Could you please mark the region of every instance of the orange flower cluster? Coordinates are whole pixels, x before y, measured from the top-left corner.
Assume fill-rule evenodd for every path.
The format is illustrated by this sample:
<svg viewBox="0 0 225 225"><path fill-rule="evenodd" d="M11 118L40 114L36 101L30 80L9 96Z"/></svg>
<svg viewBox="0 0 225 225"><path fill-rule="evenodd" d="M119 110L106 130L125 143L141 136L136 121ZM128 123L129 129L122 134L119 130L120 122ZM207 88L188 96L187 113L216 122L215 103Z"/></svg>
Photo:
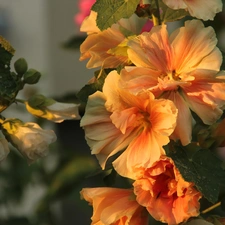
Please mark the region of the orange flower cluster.
<svg viewBox="0 0 225 225"><path fill-rule="evenodd" d="M128 19L123 19L106 30L100 31L96 25L96 13L92 12L83 23L81 30L87 32L88 36L81 46L81 60L90 59L87 65L88 68L100 67L105 68L115 68L122 66L122 70L113 70L107 75L102 89L89 96L84 115L81 120L87 142L91 149L91 153L96 156L103 170L108 159L118 153L121 154L111 163L119 175L133 180L133 188L129 190L110 188L86 188L81 191L82 197L93 205L94 211L92 219L92 225L140 225L147 224L146 210L155 219L171 225L178 224L198 215L200 206L199 199L203 196L195 187L194 183L185 181L171 158L167 157L164 147L172 140L179 141L184 145L190 144L192 137L192 129L195 122L190 111L195 112L204 124L210 125L221 117L225 104L225 93L224 72L219 70L223 59L221 53L216 46L217 42L216 36L212 27L205 27L200 20L191 20L186 22L184 26L176 30L169 36L166 24L155 26L148 32L141 33L144 23L135 15ZM175 1L163 0L165 4L174 9L180 8L189 10L191 15L204 19L212 19L222 6L220 1L209 1L204 5L205 9L199 11L193 7L198 5L197 1ZM125 36L121 30L121 26L132 33L130 37ZM211 15L207 14L207 10L212 10Z"/></svg>

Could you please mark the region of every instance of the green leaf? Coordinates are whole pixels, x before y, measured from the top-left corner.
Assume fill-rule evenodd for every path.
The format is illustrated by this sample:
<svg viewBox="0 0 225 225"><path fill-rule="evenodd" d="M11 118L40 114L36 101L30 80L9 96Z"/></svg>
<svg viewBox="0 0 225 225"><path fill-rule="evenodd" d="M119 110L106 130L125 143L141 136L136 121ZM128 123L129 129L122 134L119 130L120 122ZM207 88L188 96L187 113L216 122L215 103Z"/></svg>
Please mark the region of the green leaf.
<svg viewBox="0 0 225 225"><path fill-rule="evenodd" d="M89 95L90 95L96 92L97 91L102 91L102 86L103 88L104 81L108 74L111 70L112 69L106 69L102 70L99 70L95 72L95 78L94 82L86 85L77 93L77 97L81 102L86 103L88 99Z"/></svg>
<svg viewBox="0 0 225 225"><path fill-rule="evenodd" d="M184 17L189 15L188 11L187 11L183 9L174 10L170 8L166 5L164 4L162 0L157 1L159 2L160 14L160 18L161 22L165 23L166 22L170 22L178 20ZM150 10L154 13L156 13L157 8L156 5L155 0L152 0L151 3L152 10Z"/></svg>
<svg viewBox="0 0 225 225"><path fill-rule="evenodd" d="M98 26L100 30L104 30L110 27L122 18L129 18L135 11L140 1L141 0L97 0L95 4L92 6L92 10L98 13L97 18L97 26Z"/></svg>
<svg viewBox="0 0 225 225"><path fill-rule="evenodd" d="M167 155L173 159L176 166L179 170L185 180L189 182L193 182L197 188L204 196L207 199L214 204L218 199L219 192L220 190L220 186L224 186L225 182L225 172L221 166L221 162L210 150L206 149L201 149L197 146L191 146L192 148L196 148L190 154L189 150L190 146L185 147L176 145L173 145L173 149L170 148L170 152Z"/></svg>

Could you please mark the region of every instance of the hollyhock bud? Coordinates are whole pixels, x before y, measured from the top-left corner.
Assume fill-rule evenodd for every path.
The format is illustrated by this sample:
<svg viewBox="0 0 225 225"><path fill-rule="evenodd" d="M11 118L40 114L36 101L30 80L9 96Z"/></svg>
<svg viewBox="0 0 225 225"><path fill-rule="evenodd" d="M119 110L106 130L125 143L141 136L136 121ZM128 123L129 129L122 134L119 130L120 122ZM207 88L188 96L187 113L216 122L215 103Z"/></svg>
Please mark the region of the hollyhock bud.
<svg viewBox="0 0 225 225"><path fill-rule="evenodd" d="M30 84L34 84L38 83L39 79L40 81L41 73L34 69L29 69L24 75L24 83Z"/></svg>
<svg viewBox="0 0 225 225"><path fill-rule="evenodd" d="M6 119L2 124L3 132L6 137L11 143L13 146L17 148L20 152L27 160L30 163L41 157L42 157L46 156L49 148L49 144L50 144L56 141L56 137L55 133L51 130L43 130L38 124L29 122L24 124L21 120L17 119Z"/></svg>

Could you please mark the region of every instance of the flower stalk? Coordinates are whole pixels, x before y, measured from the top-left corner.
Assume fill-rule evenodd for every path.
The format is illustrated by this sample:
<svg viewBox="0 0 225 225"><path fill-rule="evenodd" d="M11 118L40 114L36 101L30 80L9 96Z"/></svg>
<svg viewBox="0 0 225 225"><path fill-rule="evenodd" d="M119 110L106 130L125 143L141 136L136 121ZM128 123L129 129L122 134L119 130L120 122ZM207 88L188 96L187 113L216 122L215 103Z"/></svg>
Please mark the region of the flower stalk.
<svg viewBox="0 0 225 225"><path fill-rule="evenodd" d="M152 14L153 22L154 26L161 25L162 24L160 16L160 10L158 0L155 0L156 5L157 9L155 13L156 14Z"/></svg>
<svg viewBox="0 0 225 225"><path fill-rule="evenodd" d="M201 212L203 214L205 214L218 207L221 205L221 202L219 202L209 207Z"/></svg>

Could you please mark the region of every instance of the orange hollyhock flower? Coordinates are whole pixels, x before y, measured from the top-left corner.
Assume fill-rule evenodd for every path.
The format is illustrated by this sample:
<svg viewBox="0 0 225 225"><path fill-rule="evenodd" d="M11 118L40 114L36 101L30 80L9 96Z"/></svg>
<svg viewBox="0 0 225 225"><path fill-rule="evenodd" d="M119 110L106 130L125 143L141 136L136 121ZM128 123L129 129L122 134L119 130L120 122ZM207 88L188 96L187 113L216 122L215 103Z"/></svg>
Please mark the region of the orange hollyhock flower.
<svg viewBox="0 0 225 225"><path fill-rule="evenodd" d="M187 9L185 10L189 11L190 15L197 18L205 20L213 20L215 16L215 14L222 11L222 1L220 0L206 0L208 1L202 0L163 0L164 3L169 7L173 9Z"/></svg>
<svg viewBox="0 0 225 225"><path fill-rule="evenodd" d="M106 188L86 188L82 189L81 193L82 197L92 205L93 205L93 216L91 217L92 221L91 225L128 225L126 224L133 225L148 225L148 214L145 208L139 205L136 200L132 190L125 189L111 188Z"/></svg>
<svg viewBox="0 0 225 225"><path fill-rule="evenodd" d="M202 22L197 20L186 21L185 26L176 30L169 36L165 25L153 27L150 33L144 32L135 39L128 41L129 48L127 52L130 59L136 66L127 66L121 72L122 86L136 94L145 90L149 90L158 98L166 98L172 100L178 109L178 117L177 126L173 134L173 139L180 139L183 145L190 143L191 139L192 125L193 121L190 109L196 113L201 118L204 123L209 125L215 122L223 113L222 108L225 103L225 88L224 79L221 78L222 72L218 73L222 60L221 51L216 47L217 41L216 36L212 27L205 28Z"/></svg>
<svg viewBox="0 0 225 225"><path fill-rule="evenodd" d="M160 160L154 163L152 167L145 169L143 168L141 172L138 173L142 175L133 184L134 188L134 192L137 197L137 202L141 205L147 208L148 212L152 215L153 218L162 222L168 223L168 225L173 225L178 224L187 220L188 218L196 216L199 214L199 206L200 208L199 200L201 197L201 193L196 190L193 183L187 182L183 179L180 173L173 163L172 159L162 156Z"/></svg>
<svg viewBox="0 0 225 225"><path fill-rule="evenodd" d="M108 158L120 151L126 149L113 163L114 167L120 175L127 177L133 178L133 169L140 167L148 167L158 160L161 155L166 153L163 148L169 141L169 135L173 132L176 125L177 110L172 101L163 99L155 99L153 94L149 91L134 95L118 86L120 77L116 71L112 71L107 77L103 89L103 93L98 91L89 97L86 108L85 114L81 120L81 125L84 129L87 142L92 150L92 154L95 154L99 162L103 169Z"/></svg>
<svg viewBox="0 0 225 225"><path fill-rule="evenodd" d="M147 19L143 19L138 17L134 14L133 16L128 19L121 19L118 23L113 25L106 30L100 31L96 24L97 13L92 10L90 16L85 19L81 26L80 32L85 32L89 35L85 40L80 47L81 57L80 55L80 60L90 59L87 64L87 68L93 68L101 66L105 68L115 68L121 65L129 65L130 62L127 56L127 47L126 45L127 39L121 30L126 30L126 32L129 32L129 35L140 34L141 30L145 23L146 23Z"/></svg>

